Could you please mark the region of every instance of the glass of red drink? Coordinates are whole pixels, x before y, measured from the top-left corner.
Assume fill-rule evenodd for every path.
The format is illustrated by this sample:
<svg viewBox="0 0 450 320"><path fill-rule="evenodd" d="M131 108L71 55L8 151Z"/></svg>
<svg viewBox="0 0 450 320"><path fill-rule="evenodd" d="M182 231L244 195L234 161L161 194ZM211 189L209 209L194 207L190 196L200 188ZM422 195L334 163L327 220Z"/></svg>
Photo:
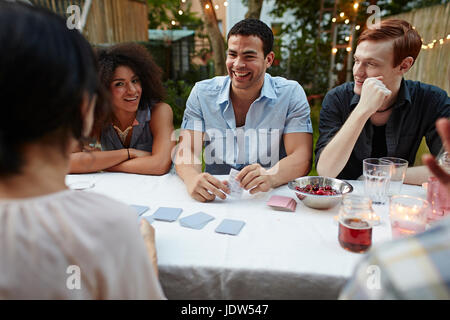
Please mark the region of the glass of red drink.
<svg viewBox="0 0 450 320"><path fill-rule="evenodd" d="M368 197L350 194L343 197L339 217L339 228L338 239L341 246L345 249L352 252L359 253L367 251L372 246L372 228L374 224L371 218L375 215L372 206L372 200Z"/></svg>

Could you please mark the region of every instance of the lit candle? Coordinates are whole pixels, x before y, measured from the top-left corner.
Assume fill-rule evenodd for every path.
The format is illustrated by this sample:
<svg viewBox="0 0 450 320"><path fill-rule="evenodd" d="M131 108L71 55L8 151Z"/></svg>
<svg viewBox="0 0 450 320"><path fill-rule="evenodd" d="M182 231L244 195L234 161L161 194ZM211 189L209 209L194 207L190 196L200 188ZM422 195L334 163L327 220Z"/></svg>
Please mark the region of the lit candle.
<svg viewBox="0 0 450 320"><path fill-rule="evenodd" d="M405 236L412 235L425 231L426 225L426 209L429 205L425 200L418 198L406 196L395 196L391 198L390 211L390 218L393 238L397 238Z"/></svg>

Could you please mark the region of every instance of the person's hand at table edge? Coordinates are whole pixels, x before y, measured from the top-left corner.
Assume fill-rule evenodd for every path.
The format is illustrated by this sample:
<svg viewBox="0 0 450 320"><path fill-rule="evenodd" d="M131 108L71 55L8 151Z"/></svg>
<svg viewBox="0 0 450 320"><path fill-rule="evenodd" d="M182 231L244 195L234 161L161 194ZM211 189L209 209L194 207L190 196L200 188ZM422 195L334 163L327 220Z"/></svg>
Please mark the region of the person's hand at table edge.
<svg viewBox="0 0 450 320"><path fill-rule="evenodd" d="M186 179L185 183L186 183L187 190L190 196L196 200L202 202L209 202L215 200L216 196L222 199L222 200L226 199L226 194L229 194L230 192L227 181L221 181L216 178L209 173L203 172L205 173L200 173L192 177L192 179Z"/></svg>
<svg viewBox="0 0 450 320"><path fill-rule="evenodd" d="M450 193L450 175L446 171L441 168L435 159L431 154L427 154L422 156L422 160L425 165L429 168L432 173L442 184L446 186L447 189ZM445 118L441 118L436 121L436 128L438 132L440 137L441 137L444 148L447 152L450 152L450 120Z"/></svg>
<svg viewBox="0 0 450 320"><path fill-rule="evenodd" d="M157 256L156 248L155 243L155 231L154 229L146 219L142 219L140 223L140 232L144 240L149 257L156 274L157 278L158 277Z"/></svg>
<svg viewBox="0 0 450 320"><path fill-rule="evenodd" d="M236 180L240 182L241 187L246 190L250 190L249 193L254 194L258 192L266 192L270 190L273 186L273 174L271 174L259 164L252 164L243 168L236 177Z"/></svg>

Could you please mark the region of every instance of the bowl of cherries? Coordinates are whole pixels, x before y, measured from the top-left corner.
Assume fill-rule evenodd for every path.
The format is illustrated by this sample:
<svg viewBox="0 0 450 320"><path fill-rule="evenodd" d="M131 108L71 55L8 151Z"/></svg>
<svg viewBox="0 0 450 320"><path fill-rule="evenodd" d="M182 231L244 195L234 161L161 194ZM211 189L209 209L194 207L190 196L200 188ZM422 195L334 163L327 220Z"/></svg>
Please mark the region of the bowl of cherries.
<svg viewBox="0 0 450 320"><path fill-rule="evenodd" d="M296 196L308 207L316 209L328 209L333 207L341 201L343 194L349 193L353 191L353 186L345 181L333 178L318 176L305 176L289 182L288 187L295 192Z"/></svg>

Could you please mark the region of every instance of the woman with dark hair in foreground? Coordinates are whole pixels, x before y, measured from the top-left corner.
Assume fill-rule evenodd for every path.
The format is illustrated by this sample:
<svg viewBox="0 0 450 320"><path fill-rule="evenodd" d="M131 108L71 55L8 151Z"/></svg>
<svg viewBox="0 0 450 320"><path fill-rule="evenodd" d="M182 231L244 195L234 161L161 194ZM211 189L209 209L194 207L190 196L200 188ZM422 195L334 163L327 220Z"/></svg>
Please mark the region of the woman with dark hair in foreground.
<svg viewBox="0 0 450 320"><path fill-rule="evenodd" d="M101 150L87 149L95 152L76 152L71 157L71 167L70 172L75 173L95 172L100 170L125 172L142 174L161 175L167 173L171 166L171 152L175 145L175 141L170 139L173 132L173 115L170 106L162 102L164 95L164 90L161 80L161 71L145 48L135 43L125 43L106 48L97 50L97 58L100 70L100 78L104 86L110 92L112 111L111 118L102 123L98 120L93 133L93 139L101 144ZM96 119L101 115L97 112Z"/></svg>
<svg viewBox="0 0 450 320"><path fill-rule="evenodd" d="M68 171L71 151L77 141L89 135L93 122L94 108L101 107L102 96L93 53L88 43L77 30L68 30L64 20L53 13L26 5L0 1L0 107L0 299L163 299L164 295L158 281L153 228L144 220L140 225L142 236L139 231L137 214L128 206L98 194L68 190L65 184L65 176Z"/></svg>

